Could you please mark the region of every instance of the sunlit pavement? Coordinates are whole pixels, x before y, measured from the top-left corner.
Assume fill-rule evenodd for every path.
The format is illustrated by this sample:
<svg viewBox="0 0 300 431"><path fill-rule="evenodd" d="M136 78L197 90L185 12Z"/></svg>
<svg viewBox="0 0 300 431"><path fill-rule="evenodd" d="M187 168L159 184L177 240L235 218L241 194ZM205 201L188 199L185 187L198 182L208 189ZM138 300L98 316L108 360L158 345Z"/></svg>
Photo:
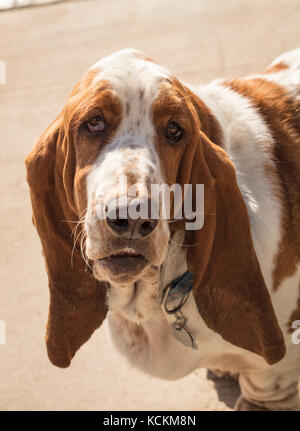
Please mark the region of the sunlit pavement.
<svg viewBox="0 0 300 431"><path fill-rule="evenodd" d="M72 88L89 65L113 51L127 47L136 47L169 68L181 79L196 84L220 77L261 71L276 55L300 45L299 0L239 0L198 0L180 1L176 0L126 1L91 0L51 4L47 6L0 12L0 60L5 61L7 85L0 85L0 115L1 171L0 195L1 239L0 258L1 265L0 318L6 325L6 345L0 344L0 410L71 409L164 409L227 410L232 406L237 393L235 385L225 381L217 382L218 392L213 381L206 378L206 370L200 370L177 382L167 382L149 377L132 368L113 348L105 324L78 353L69 369L62 370L51 365L47 358L44 341L48 302L47 282L37 235L31 223L31 212L23 162L35 139L59 112Z"/></svg>

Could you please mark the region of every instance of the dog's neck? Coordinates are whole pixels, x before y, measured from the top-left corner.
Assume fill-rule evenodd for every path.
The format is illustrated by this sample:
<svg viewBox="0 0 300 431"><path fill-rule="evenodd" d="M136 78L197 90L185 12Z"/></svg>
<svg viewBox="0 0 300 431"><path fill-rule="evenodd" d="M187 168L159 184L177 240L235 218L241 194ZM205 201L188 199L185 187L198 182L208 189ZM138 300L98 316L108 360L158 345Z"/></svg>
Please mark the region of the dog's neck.
<svg viewBox="0 0 300 431"><path fill-rule="evenodd" d="M187 270L186 253L186 249L183 245L184 239L184 231L177 231L170 239L167 255L165 260L161 268L160 277L160 287L161 291L168 284L173 280L180 276Z"/></svg>

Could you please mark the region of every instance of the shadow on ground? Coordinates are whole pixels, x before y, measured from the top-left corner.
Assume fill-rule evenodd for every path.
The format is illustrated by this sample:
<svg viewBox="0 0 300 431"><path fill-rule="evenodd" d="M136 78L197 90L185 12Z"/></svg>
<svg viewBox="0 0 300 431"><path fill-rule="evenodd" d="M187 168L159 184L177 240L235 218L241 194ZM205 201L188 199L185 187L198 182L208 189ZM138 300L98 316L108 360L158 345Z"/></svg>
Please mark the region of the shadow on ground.
<svg viewBox="0 0 300 431"><path fill-rule="evenodd" d="M207 369L207 379L213 381L214 385L219 401L223 402L228 408L234 409L235 404L240 395L241 391L237 380L232 377L228 376L221 378L217 376L211 371Z"/></svg>

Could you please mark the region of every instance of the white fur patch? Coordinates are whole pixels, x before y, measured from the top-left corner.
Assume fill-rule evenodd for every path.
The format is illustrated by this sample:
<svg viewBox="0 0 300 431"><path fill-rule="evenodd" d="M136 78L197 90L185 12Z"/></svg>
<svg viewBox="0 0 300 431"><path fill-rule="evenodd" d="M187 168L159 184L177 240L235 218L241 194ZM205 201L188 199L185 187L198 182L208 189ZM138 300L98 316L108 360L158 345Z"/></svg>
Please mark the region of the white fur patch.
<svg viewBox="0 0 300 431"><path fill-rule="evenodd" d="M276 196L278 195L277 182L273 181L267 170L268 166L275 169L271 156L271 152L273 144L273 139L267 126L260 114L247 98L224 86L221 81L215 81L195 91L218 119L224 136L224 148L235 166L238 185L244 198L247 207L255 249L268 289L272 290L272 273L274 266L274 261L281 236L281 204Z"/></svg>
<svg viewBox="0 0 300 431"><path fill-rule="evenodd" d="M132 176L135 180L140 197L146 194L146 184L159 184L163 183L159 160L154 147L154 133L151 108L156 97L161 79L168 77L168 71L154 63L144 60L140 52L132 49L128 49L116 53L104 59L92 66L91 70L99 71L93 82L103 79L108 79L114 92L122 104L122 118L116 134L100 153L93 166L87 180L88 208L86 218L86 223L91 228L96 225L95 213L104 215L106 201L110 198L115 199L120 177ZM91 251L95 254L96 242L92 245L90 236L88 235L86 245L88 256ZM167 230L167 225L164 221L164 229Z"/></svg>
<svg viewBox="0 0 300 431"><path fill-rule="evenodd" d="M160 184L162 180L158 158L155 151L153 137L154 133L151 115L151 109L153 102L157 95L158 87L162 78L166 78L169 74L167 70L156 64L142 59L143 54L133 49L126 49L113 54L92 66L91 70L100 70L94 80L108 79L114 92L122 103L123 110L121 123L115 136L101 153L95 163L88 179L88 195L90 203L95 197L104 195L119 177L134 173L141 182L148 176L151 182Z"/></svg>
<svg viewBox="0 0 300 431"><path fill-rule="evenodd" d="M296 98L300 97L300 48L296 49L288 52L281 55L277 58L271 63L270 67L275 65L281 63L288 66L288 68L280 70L278 72L259 74L252 75L244 79L255 78L260 78L269 81L273 82L283 87L290 93L291 97Z"/></svg>

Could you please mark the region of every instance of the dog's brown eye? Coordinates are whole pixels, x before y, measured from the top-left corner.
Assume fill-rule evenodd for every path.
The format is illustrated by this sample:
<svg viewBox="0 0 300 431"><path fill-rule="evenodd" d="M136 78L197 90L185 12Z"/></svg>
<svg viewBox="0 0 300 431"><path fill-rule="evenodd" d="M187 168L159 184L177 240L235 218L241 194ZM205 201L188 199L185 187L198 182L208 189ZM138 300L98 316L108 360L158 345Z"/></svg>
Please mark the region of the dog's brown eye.
<svg viewBox="0 0 300 431"><path fill-rule="evenodd" d="M182 137L183 133L183 131L181 127L176 122L172 121L168 123L166 130L166 137L171 140L177 142Z"/></svg>
<svg viewBox="0 0 300 431"><path fill-rule="evenodd" d="M104 119L100 116L98 116L91 119L91 120L87 122L87 127L90 132L93 133L104 131L106 125Z"/></svg>

